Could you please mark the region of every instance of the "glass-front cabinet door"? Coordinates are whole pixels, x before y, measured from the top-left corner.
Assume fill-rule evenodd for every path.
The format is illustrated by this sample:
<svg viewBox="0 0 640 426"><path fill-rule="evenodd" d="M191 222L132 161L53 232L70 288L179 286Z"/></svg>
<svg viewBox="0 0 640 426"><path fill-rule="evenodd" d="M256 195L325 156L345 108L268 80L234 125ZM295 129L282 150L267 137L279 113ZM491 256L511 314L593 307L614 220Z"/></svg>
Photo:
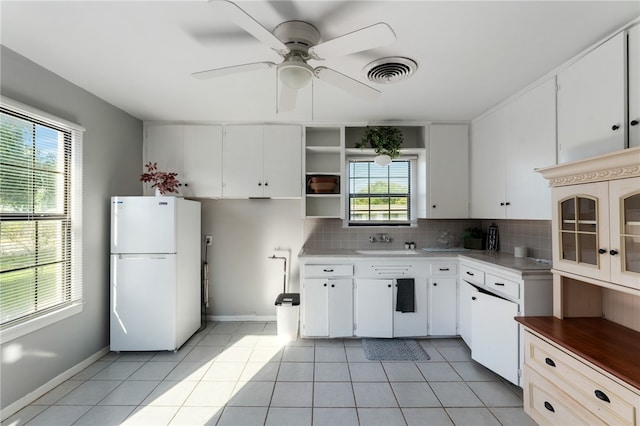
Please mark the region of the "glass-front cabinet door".
<svg viewBox="0 0 640 426"><path fill-rule="evenodd" d="M556 188L553 193L553 201L556 210L552 220L553 224L553 230L552 241L555 248L553 251L555 268L599 279L609 279L609 208L607 182L590 184L576 185Z"/></svg>
<svg viewBox="0 0 640 426"><path fill-rule="evenodd" d="M611 281L629 287L640 289L640 178L630 178L610 182L611 216L611 239L612 246L610 254L612 263L611 272Z"/></svg>

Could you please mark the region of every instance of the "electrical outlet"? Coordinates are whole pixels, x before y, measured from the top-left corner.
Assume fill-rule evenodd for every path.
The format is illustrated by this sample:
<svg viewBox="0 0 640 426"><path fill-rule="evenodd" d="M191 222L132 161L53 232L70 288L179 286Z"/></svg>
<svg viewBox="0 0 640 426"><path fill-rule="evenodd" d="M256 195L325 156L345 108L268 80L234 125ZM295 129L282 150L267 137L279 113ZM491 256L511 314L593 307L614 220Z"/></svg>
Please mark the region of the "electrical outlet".
<svg viewBox="0 0 640 426"><path fill-rule="evenodd" d="M207 246L211 246L212 244L212 236L210 235L206 235L205 238L205 242Z"/></svg>

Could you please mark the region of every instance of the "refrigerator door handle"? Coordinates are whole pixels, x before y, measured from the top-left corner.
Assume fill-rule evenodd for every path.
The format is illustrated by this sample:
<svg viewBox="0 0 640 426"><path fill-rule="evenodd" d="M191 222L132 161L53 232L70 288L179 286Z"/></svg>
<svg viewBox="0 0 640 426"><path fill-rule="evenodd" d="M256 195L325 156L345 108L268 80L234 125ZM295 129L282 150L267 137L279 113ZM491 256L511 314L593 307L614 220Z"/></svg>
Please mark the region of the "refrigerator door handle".
<svg viewBox="0 0 640 426"><path fill-rule="evenodd" d="M163 260L167 258L166 255L133 255L119 254L118 257L119 259L138 260L152 259L156 260Z"/></svg>

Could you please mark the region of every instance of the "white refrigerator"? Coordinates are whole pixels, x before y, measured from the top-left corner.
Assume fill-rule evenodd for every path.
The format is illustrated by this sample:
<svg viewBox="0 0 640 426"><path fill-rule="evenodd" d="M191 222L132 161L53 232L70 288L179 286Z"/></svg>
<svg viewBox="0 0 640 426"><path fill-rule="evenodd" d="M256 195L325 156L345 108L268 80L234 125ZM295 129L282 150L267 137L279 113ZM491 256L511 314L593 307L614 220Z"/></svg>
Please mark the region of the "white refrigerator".
<svg viewBox="0 0 640 426"><path fill-rule="evenodd" d="M168 196L146 196L142 197L111 197L110 300L110 350L115 351L137 351L176 350L200 328L201 310L201 261L200 248L201 211L199 202Z"/></svg>

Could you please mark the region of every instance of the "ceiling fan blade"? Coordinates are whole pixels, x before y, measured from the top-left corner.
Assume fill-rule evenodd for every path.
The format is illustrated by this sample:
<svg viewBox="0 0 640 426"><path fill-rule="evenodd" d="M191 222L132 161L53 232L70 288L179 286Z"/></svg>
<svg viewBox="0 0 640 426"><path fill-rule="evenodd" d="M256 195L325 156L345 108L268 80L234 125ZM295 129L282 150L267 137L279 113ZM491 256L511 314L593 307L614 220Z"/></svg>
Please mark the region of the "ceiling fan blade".
<svg viewBox="0 0 640 426"><path fill-rule="evenodd" d="M381 92L371 87L332 69L320 66L320 67L315 68L315 75L321 80L350 93L364 100L372 101L377 99L380 96Z"/></svg>
<svg viewBox="0 0 640 426"><path fill-rule="evenodd" d="M226 0L209 0L208 4L217 12L221 13L227 18L255 37L255 38L264 43L283 56L290 52L289 48L262 25L233 2Z"/></svg>
<svg viewBox="0 0 640 426"><path fill-rule="evenodd" d="M278 100L278 112L285 112L294 110L295 106L296 106L297 94L298 91L284 84L280 84L280 92Z"/></svg>
<svg viewBox="0 0 640 426"><path fill-rule="evenodd" d="M208 70L192 73L192 77L199 79L206 79L220 77L233 74L244 72L271 68L276 66L276 64L272 62L257 62L255 63L251 63L220 68Z"/></svg>
<svg viewBox="0 0 640 426"><path fill-rule="evenodd" d="M309 54L315 59L327 59L333 57L343 56L365 50L387 45L393 43L396 39L396 35L390 26L385 23L378 23L373 25L363 28L328 41L319 44L308 49Z"/></svg>

